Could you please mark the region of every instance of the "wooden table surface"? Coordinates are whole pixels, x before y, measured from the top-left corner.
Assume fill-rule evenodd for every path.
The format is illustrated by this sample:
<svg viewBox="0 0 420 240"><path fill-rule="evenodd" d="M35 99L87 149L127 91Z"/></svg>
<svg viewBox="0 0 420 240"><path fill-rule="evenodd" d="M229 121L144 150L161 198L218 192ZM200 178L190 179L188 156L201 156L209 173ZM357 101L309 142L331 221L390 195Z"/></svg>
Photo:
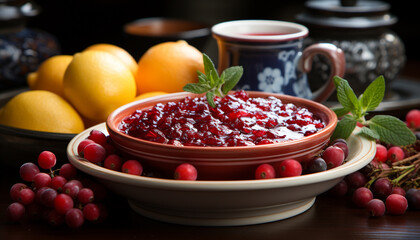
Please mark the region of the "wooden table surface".
<svg viewBox="0 0 420 240"><path fill-rule="evenodd" d="M6 221L4 211L11 202L8 193L11 185L19 180L13 171L8 174L2 174L0 180L0 239L4 240L25 239L59 240L70 239L85 240L99 239L103 240L110 239L216 239L321 239L420 239L420 211L409 211L402 216L394 216L388 215L378 218L371 218L365 210L357 208L353 205L348 197L336 197L325 194L318 196L314 205L307 211L295 217L280 221L257 225L234 227L194 227L165 223L149 219L138 214L131 210L125 200L116 196L113 204L110 217L106 222L99 224L86 224L76 231L65 226L59 227L53 227L42 221L33 223L13 224Z"/></svg>
<svg viewBox="0 0 420 240"><path fill-rule="evenodd" d="M75 230L65 227L52 227L44 222L17 224L7 223L4 211L11 202L9 195L10 186L19 181L18 169L0 168L0 240L29 239L54 240L74 239L78 240L107 239L206 239L218 240L227 239L326 239L420 239L420 211L409 211L402 216L394 216L388 215L378 218L371 218L364 209L355 208L348 197L335 197L325 194L318 196L314 205L307 211L290 219L269 223L257 225L234 227L199 227L185 226L165 223L149 219L138 214L131 210L124 199L114 196L110 218L106 222L99 224L85 224L82 228ZM418 69L415 65L410 65L408 69L411 76Z"/></svg>

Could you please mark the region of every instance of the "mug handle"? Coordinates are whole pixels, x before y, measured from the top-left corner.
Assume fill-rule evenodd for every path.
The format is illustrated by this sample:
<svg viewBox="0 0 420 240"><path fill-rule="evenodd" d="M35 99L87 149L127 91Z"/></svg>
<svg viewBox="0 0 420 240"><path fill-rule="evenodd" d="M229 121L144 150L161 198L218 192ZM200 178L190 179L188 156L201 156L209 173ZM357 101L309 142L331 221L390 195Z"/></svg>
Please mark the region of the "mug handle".
<svg viewBox="0 0 420 240"><path fill-rule="evenodd" d="M333 78L336 76L343 77L345 72L345 56L343 51L339 48L332 44L328 43L317 43L308 47L302 52L302 56L298 64L300 70L306 73L310 72L312 67L313 57L318 54L321 54L328 58L331 65L331 72L328 81L320 88L313 93L312 101L313 100L317 102L322 102L328 99L335 89Z"/></svg>

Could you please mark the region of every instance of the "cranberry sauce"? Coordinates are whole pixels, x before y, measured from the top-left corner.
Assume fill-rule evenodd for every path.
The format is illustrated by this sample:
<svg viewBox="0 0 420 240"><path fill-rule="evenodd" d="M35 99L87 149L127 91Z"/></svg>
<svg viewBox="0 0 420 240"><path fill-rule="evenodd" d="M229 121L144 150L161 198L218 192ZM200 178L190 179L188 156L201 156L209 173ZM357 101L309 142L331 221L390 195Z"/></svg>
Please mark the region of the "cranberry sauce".
<svg viewBox="0 0 420 240"><path fill-rule="evenodd" d="M134 137L155 142L183 146L241 146L267 144L302 138L315 133L325 127L324 123L305 108L297 107L290 103L284 104L278 99L273 97L263 98L250 98L245 91L238 91L223 98L215 97L216 108L209 107L205 97L197 98L188 97L178 102L169 102L165 104L158 104L150 109L136 111L121 122L119 127L120 131Z"/></svg>

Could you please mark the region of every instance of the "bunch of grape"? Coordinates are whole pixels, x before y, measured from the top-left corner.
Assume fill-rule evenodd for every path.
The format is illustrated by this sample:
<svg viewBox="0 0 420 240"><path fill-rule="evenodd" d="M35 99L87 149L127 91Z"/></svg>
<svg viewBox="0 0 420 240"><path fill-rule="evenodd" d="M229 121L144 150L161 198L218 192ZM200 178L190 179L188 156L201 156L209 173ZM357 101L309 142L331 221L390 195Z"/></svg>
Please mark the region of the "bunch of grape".
<svg viewBox="0 0 420 240"><path fill-rule="evenodd" d="M328 192L339 196L350 195L354 204L359 207L367 209L371 216L382 216L386 214L397 215L402 215L409 209L420 210L420 175L420 134L416 132L417 141L413 144L406 146L395 146L378 141L376 144L376 153L373 160L364 168L347 176L333 188ZM407 125L414 130L420 128L420 110L412 110L407 114L406 119Z"/></svg>
<svg viewBox="0 0 420 240"><path fill-rule="evenodd" d="M59 169L53 170L56 164L56 158L55 154L49 151L42 151L38 157L38 167L35 163L29 162L25 163L19 168L20 176L23 182L15 183L10 190L10 196L13 201L6 210L6 214L11 222L19 222L25 220L36 220L43 219L52 225L56 226L65 224L72 228L77 228L82 226L85 221L94 222L99 222L104 220L107 215L107 209L103 202L106 195L106 189L101 185L87 178L81 178L76 169L69 163L65 163ZM40 169L48 170L41 173Z"/></svg>
<svg viewBox="0 0 420 240"><path fill-rule="evenodd" d="M345 161L348 155L349 151L348 146L346 140L342 139L336 139L324 147L320 152L303 164L295 159L288 159L283 161L275 168L270 164L262 164L257 167L255 171L255 179L267 179L279 177L291 177L298 176L304 174L310 174L325 171L342 165Z"/></svg>

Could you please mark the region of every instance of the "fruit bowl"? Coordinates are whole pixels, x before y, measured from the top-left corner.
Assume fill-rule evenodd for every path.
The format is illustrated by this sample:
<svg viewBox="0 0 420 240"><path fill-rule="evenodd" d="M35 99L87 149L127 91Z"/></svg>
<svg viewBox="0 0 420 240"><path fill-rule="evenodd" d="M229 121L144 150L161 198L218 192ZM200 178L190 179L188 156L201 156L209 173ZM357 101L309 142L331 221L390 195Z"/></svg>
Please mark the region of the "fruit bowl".
<svg viewBox="0 0 420 240"><path fill-rule="evenodd" d="M349 150L349 154L345 163L338 167L322 172L294 177L259 180L207 181L184 181L131 175L107 169L92 163L78 156L77 151L78 144L87 137L92 130L96 129L107 134L106 125L102 123L84 131L71 140L67 148L68 159L76 168L96 178L111 190L120 195L127 198L132 209L138 213L153 219L177 224L207 226L236 226L265 223L289 218L304 212L314 204L316 196L331 188L347 175L360 169L372 160L376 152L375 143L357 135L358 128L347 140Z"/></svg>
<svg viewBox="0 0 420 240"><path fill-rule="evenodd" d="M0 125L0 161L4 167L5 166L12 168L19 168L24 163L30 161L35 161L40 153L45 150L53 151L57 156L58 164L67 162L66 148L71 139L75 137L77 134L54 133L28 130L11 127L3 125ZM11 90L6 92L0 93L0 108L7 103L7 101L17 94L29 90L26 88L18 88L20 89Z"/></svg>
<svg viewBox="0 0 420 240"><path fill-rule="evenodd" d="M311 158L323 148L328 142L337 123L337 118L334 112L330 109L319 103L309 100L292 96L260 92L253 92L248 92L249 97L260 97L265 98L272 96L281 99L283 103L292 103L298 107L305 107L324 122L327 126L314 134L296 140L292 140L279 143L252 146L222 147L180 146L158 143L144 140L130 136L119 131L118 126L123 119L138 109L146 109L150 108L158 103L176 102L188 96L195 97L198 95L184 92L165 95L151 98L130 103L119 108L109 115L106 124L110 137L117 148L123 152L133 157L141 159L142 164L152 169L157 169L165 176L172 176L175 168L180 164L186 162L193 164L198 170L198 176L199 180L230 180L251 179L258 164L269 163L275 167L282 161L289 158L293 158L300 161L305 161Z"/></svg>

